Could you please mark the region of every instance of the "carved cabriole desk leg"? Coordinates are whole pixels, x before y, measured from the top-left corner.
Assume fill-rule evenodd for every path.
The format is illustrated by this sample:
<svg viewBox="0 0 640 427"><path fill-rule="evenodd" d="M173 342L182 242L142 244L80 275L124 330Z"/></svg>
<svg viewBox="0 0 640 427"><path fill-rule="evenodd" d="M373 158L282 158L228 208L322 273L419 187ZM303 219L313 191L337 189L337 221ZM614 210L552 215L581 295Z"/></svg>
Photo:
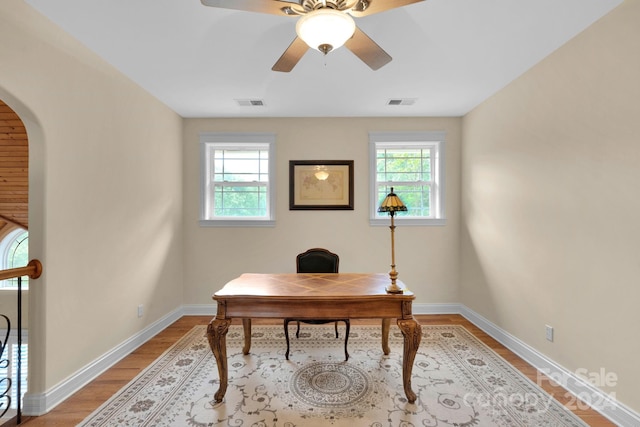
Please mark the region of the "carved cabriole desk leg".
<svg viewBox="0 0 640 427"><path fill-rule="evenodd" d="M390 354L389 340L390 324L391 319L387 318L383 318L382 321L382 348L383 352L386 356Z"/></svg>
<svg viewBox="0 0 640 427"><path fill-rule="evenodd" d="M248 355L250 351L251 345L251 318L243 318L242 321L243 325L244 337L244 342L243 353L244 355Z"/></svg>
<svg viewBox="0 0 640 427"><path fill-rule="evenodd" d="M404 336L403 367L403 383L406 396L409 402L414 403L417 397L411 387L412 370L416 354L421 340L422 334L421 327L415 319L398 319L397 323Z"/></svg>
<svg viewBox="0 0 640 427"><path fill-rule="evenodd" d="M214 396L215 402L221 402L226 392L228 381L227 353L226 350L226 336L231 320L214 318L209 324L207 330L208 341L217 363L220 382L220 387Z"/></svg>

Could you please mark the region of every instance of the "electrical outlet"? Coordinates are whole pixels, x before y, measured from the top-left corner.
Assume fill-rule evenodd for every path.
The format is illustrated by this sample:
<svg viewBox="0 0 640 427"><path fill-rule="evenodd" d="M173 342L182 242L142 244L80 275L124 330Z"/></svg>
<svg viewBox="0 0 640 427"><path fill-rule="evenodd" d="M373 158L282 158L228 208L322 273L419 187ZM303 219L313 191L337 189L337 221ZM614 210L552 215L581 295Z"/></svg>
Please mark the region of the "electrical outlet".
<svg viewBox="0 0 640 427"><path fill-rule="evenodd" d="M553 342L554 338L554 334L553 327L548 325L546 325L546 339L551 342Z"/></svg>
<svg viewBox="0 0 640 427"><path fill-rule="evenodd" d="M144 307L141 303L139 306L138 304L137 312L138 318L141 318L143 316L144 312Z"/></svg>

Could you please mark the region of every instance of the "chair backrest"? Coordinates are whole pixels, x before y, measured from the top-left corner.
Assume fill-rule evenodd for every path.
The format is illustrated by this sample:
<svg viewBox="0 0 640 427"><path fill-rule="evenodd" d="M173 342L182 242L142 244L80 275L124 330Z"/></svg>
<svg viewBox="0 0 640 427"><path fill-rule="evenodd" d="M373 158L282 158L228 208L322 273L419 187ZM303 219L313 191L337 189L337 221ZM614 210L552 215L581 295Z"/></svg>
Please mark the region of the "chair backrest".
<svg viewBox="0 0 640 427"><path fill-rule="evenodd" d="M296 267L297 273L338 273L339 263L339 256L336 254L322 248L313 248L297 255L296 260Z"/></svg>

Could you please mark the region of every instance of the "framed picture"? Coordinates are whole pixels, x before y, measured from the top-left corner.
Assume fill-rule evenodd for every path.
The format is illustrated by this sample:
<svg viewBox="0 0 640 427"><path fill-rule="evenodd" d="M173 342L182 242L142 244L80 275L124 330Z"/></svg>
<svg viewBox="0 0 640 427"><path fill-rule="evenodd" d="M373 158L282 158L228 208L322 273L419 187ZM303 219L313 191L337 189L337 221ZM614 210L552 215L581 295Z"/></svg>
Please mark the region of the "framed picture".
<svg viewBox="0 0 640 427"><path fill-rule="evenodd" d="M353 181L353 173L354 160L290 160L289 165L290 191L290 210L354 210Z"/></svg>

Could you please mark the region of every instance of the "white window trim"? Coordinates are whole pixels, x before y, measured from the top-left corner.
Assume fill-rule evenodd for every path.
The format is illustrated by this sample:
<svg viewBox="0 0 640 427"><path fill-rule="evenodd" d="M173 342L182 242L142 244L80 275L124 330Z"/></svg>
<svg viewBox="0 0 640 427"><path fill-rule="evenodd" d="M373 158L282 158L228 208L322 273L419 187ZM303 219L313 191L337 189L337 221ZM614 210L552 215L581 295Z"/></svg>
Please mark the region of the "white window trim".
<svg viewBox="0 0 640 427"><path fill-rule="evenodd" d="M445 207L445 159L446 131L419 131L417 132L369 132L370 188L370 226L389 226L389 218L377 218L377 214L376 171L376 148L381 144L388 142L394 143L399 142L404 142L407 148L420 144L429 143L434 143L438 145L438 157L435 164L439 196L436 202L436 218L408 218L396 215L394 223L406 226L442 226L446 224ZM393 145L394 148L401 148L403 145Z"/></svg>
<svg viewBox="0 0 640 427"><path fill-rule="evenodd" d="M0 268L4 269L8 269L9 267L7 263L9 257L9 253L11 246L16 240L18 236L19 236L26 231L20 228L15 228L15 229L6 234L0 241L0 256L2 257L0 263ZM4 290L9 290L14 291L17 289L17 285L13 286L4 285L14 279L7 279L0 282L0 293ZM28 290L28 281L25 282L23 277L23 281L22 290Z"/></svg>
<svg viewBox="0 0 640 427"><path fill-rule="evenodd" d="M204 132L200 134L200 214L199 225L205 227L275 227L276 197L276 154L275 150L276 138L275 134L271 133L248 133ZM258 143L263 144L267 143L269 146L269 194L268 205L269 219L239 218L205 219L206 207L205 203L206 197L206 188L205 183L207 167L206 160L207 143L223 143L225 142L236 144L245 144L249 145Z"/></svg>

